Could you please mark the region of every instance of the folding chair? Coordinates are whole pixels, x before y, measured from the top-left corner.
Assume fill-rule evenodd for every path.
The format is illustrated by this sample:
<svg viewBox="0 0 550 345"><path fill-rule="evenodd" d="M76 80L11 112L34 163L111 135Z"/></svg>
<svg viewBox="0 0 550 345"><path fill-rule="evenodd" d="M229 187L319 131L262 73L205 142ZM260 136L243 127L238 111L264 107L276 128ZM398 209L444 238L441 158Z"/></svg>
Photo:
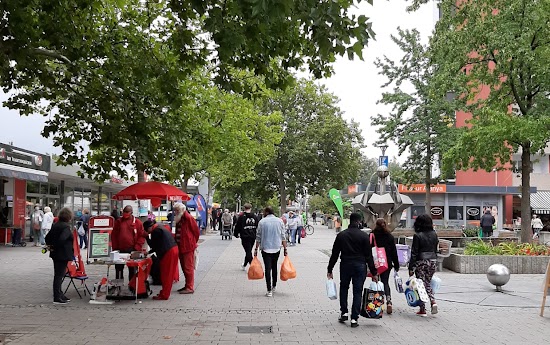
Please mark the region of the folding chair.
<svg viewBox="0 0 550 345"><path fill-rule="evenodd" d="M92 294L86 284L88 277L85 271L84 263L81 256L80 249L78 242L78 235L75 227L73 231L73 248L75 256L73 261L68 262L67 266L67 270L63 282L66 278L70 278L70 281L65 290L64 294L66 293L71 285L72 284L81 299L83 299L74 281L76 280L80 281L82 287L84 284L84 295L86 295L86 290L91 297Z"/></svg>
<svg viewBox="0 0 550 345"><path fill-rule="evenodd" d="M67 271L63 280L66 278L70 278L70 281L64 292L65 295L72 284L80 298L82 299L82 295L80 293L78 288L75 283L75 279L76 280L80 281L81 287L84 286L84 295L86 295L86 290L90 296L92 295L89 289L86 284L86 280L88 279L88 276L77 270L77 265L75 261L73 261L68 263L67 267Z"/></svg>

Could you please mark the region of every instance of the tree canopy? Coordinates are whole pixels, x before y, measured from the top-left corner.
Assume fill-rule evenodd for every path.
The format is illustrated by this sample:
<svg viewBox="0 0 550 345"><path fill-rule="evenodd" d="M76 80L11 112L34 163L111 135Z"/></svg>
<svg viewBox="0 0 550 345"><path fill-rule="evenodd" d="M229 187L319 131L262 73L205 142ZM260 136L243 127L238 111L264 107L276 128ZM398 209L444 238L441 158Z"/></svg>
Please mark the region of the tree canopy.
<svg viewBox="0 0 550 345"><path fill-rule="evenodd" d="M400 177L403 183L409 184L418 182L419 176L422 176L422 182L426 184L426 212L429 212L431 206L430 185L438 182L438 176L432 176L433 167L439 167L439 160L452 144L453 132L453 110L451 104L446 98L446 90L439 88L436 82L437 66L431 63L428 47L420 44L420 33L416 30L403 30L398 27L398 35L390 37L401 50L404 56L398 61L393 61L386 57L377 60L375 64L388 80L383 86L392 90L384 92L379 103L392 105L392 111L387 115L379 115L372 118L372 124L379 126L380 142L394 141L399 149L399 154L409 153L403 165L404 173Z"/></svg>
<svg viewBox="0 0 550 345"><path fill-rule="evenodd" d="M458 94L458 109L471 113L472 117L463 128L459 138L445 156L445 162L448 167L482 169L489 171L494 168L507 169L513 153L520 152L522 156L522 217L527 220L530 215L530 166L531 154L544 151L550 137L550 39L550 1L538 1L503 0L496 2L488 0L465 2L457 8L455 1L445 0L441 2L443 17L437 25L432 42L434 53L434 62L440 66L442 73L441 86ZM529 222L522 222L522 241L528 241L530 232Z"/></svg>
<svg viewBox="0 0 550 345"><path fill-rule="evenodd" d="M187 127L178 132L181 137L192 133L190 127L202 128L199 123L201 117L181 119L181 111L190 100L182 90L197 73L216 83L207 87L220 87L230 91L222 97L232 97L230 92L246 93L244 79L235 69L263 76L265 86L276 88L291 84L291 70L307 65L315 77L329 76L336 56L362 57L362 49L374 34L366 17L348 13L354 1L287 0L274 2L269 0L240 1L236 0L175 0L167 1L113 0L54 1L4 0L0 5L0 86L11 95L5 105L26 115L38 113L49 117L43 135L53 137L54 145L62 149L61 164L79 164L83 174L102 180L113 170L125 177L127 167L133 167L138 171L164 168L169 162L164 152L169 152L172 132L165 125L184 121ZM202 138L187 137L194 142L213 140L205 131Z"/></svg>

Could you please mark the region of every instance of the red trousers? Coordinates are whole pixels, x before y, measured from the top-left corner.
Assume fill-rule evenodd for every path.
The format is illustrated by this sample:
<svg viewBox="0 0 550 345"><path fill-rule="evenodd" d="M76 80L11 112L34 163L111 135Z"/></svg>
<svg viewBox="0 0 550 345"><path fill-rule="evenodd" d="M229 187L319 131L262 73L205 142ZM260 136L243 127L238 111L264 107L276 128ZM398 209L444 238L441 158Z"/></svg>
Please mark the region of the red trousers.
<svg viewBox="0 0 550 345"><path fill-rule="evenodd" d="M181 266L185 279L185 289L188 290L194 291L194 275L195 271L194 264L194 251L190 251L192 252L179 253L179 258Z"/></svg>
<svg viewBox="0 0 550 345"><path fill-rule="evenodd" d="M174 246L164 255L160 262L160 277L162 285L162 288L158 296L167 300L170 296L173 284L173 283L179 281L178 253L178 247Z"/></svg>

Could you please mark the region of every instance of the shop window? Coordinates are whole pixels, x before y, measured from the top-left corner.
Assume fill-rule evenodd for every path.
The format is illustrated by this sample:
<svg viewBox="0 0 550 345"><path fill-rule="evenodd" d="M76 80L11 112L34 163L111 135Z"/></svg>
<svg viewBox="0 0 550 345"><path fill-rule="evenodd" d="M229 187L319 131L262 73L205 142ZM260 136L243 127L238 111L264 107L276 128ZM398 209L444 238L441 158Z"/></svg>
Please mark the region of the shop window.
<svg viewBox="0 0 550 345"><path fill-rule="evenodd" d="M49 185L46 183L41 183L40 186L40 194L47 195L49 192Z"/></svg>
<svg viewBox="0 0 550 345"><path fill-rule="evenodd" d="M418 216L426 213L425 210L425 206L412 206L411 209L411 219L416 219Z"/></svg>
<svg viewBox="0 0 550 345"><path fill-rule="evenodd" d="M481 216L481 208L478 206L467 206L466 209L466 219L469 220L480 220Z"/></svg>
<svg viewBox="0 0 550 345"><path fill-rule="evenodd" d="M431 209L431 216L433 220L440 220L444 219L444 206L432 206Z"/></svg>
<svg viewBox="0 0 550 345"><path fill-rule="evenodd" d="M464 218L463 211L463 207L461 206L449 206L449 220L463 220Z"/></svg>
<svg viewBox="0 0 550 345"><path fill-rule="evenodd" d="M54 184L50 184L49 187L49 194L52 195L58 195L58 185Z"/></svg>
<svg viewBox="0 0 550 345"><path fill-rule="evenodd" d="M40 186L39 182L31 181L27 181L27 193L31 193L38 194L40 190Z"/></svg>

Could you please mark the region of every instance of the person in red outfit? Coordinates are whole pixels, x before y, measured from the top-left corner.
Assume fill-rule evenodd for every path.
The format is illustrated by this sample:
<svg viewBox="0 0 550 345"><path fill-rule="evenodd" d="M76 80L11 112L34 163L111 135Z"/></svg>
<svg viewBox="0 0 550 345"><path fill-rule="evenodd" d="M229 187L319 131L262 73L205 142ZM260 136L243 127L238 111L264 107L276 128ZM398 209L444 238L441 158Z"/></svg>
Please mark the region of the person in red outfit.
<svg viewBox="0 0 550 345"><path fill-rule="evenodd" d="M170 296L173 284L175 282L179 281L178 252L178 247L171 232L166 229L163 225L160 225L154 221L148 220L143 223L146 234L146 239L151 249L150 249L149 253L156 253L156 255L160 261L160 279L162 284L162 288L159 294L153 297L154 300L168 300Z"/></svg>
<svg viewBox="0 0 550 345"><path fill-rule="evenodd" d="M145 233L142 222L132 215L133 211L132 207L129 205L123 209L122 217L115 221L113 230L111 234L112 250L116 251L117 250L121 253L130 253L133 251L141 251L144 243L145 243ZM116 264L115 267L116 275L116 279L124 279L123 272L125 265L123 264ZM129 280L131 280L135 273L135 268L129 268Z"/></svg>
<svg viewBox="0 0 550 345"><path fill-rule="evenodd" d="M196 221L186 210L186 206L181 203L176 203L174 206L174 210L176 229L175 239L179 249L179 257L181 266L185 279L185 286L177 291L181 294L192 294L194 291L194 280L195 260L194 256L200 234L200 231Z"/></svg>

